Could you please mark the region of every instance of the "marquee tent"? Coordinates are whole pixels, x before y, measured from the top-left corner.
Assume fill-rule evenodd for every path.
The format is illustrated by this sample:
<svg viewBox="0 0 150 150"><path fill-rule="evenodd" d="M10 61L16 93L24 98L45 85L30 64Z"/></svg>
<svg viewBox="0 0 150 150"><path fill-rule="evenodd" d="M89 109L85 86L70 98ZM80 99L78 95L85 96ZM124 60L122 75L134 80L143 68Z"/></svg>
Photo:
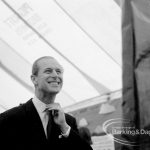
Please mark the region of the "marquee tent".
<svg viewBox="0 0 150 150"><path fill-rule="evenodd" d="M64 68L64 85L62 90L56 99L63 107L71 105L81 101L93 98L109 92L118 90L122 88L122 83L121 76L122 71L121 52L121 9L116 0L37 0L1 0L0 3L0 84L0 112L25 102L33 96L34 87L30 79L32 62L39 57L47 55L53 56L61 63Z"/></svg>

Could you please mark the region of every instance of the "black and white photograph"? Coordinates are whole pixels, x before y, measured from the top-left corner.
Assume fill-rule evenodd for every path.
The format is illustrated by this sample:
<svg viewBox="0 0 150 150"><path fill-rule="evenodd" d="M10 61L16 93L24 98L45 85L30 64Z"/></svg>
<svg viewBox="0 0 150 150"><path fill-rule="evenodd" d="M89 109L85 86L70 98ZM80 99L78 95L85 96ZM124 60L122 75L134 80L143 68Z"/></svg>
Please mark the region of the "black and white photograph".
<svg viewBox="0 0 150 150"><path fill-rule="evenodd" d="M47 149L52 150L150 150L150 47L150 1L146 0L0 0L0 104L0 150L43 150Z"/></svg>

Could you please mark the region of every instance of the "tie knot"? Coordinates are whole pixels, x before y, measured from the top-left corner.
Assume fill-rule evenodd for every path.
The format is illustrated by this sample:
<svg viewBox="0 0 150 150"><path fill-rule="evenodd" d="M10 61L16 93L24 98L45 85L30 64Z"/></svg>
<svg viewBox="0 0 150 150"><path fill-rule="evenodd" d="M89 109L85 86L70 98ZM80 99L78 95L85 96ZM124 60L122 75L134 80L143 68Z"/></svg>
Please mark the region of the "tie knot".
<svg viewBox="0 0 150 150"><path fill-rule="evenodd" d="M47 104L44 110L44 112L46 112L50 111L50 108Z"/></svg>
<svg viewBox="0 0 150 150"><path fill-rule="evenodd" d="M48 116L49 119L53 118L52 112L53 111L46 108L45 111Z"/></svg>

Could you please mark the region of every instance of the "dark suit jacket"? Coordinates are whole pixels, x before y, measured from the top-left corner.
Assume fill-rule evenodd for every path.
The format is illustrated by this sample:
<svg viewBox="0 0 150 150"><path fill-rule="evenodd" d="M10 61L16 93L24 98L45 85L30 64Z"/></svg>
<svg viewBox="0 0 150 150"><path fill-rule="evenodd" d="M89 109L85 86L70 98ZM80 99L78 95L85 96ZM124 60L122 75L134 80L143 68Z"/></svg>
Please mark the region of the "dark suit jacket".
<svg viewBox="0 0 150 150"><path fill-rule="evenodd" d="M71 126L71 130L69 135L66 139L65 137L59 138L60 132L59 128L56 125L55 128L54 126L52 139L49 143L46 138L42 123L38 114L32 102L32 99L27 102L17 107L11 109L1 114L0 115L0 147L4 149L5 150L32 150L46 150L44 149L56 150L60 149L65 150L80 150L78 149L87 150L92 150L92 148L83 141L78 134L78 132L75 118L67 114L65 114L67 123Z"/></svg>

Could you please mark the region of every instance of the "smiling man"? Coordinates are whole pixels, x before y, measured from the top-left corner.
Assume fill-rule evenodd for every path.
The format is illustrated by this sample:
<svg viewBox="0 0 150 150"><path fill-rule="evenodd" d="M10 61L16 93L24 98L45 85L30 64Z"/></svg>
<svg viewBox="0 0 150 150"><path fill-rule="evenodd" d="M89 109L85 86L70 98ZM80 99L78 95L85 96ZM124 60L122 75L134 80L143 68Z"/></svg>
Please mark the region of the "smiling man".
<svg viewBox="0 0 150 150"><path fill-rule="evenodd" d="M45 56L40 58L35 61L32 68L32 72L31 79L34 85L35 89L35 93L34 97L25 103L19 106L6 111L0 115L0 139L1 147L4 147L5 150L11 149L20 150L25 150L23 149L30 150L41 150L45 149L58 150L58 149L71 150L81 149L86 150L92 150L92 148L79 136L76 122L75 118L64 112L59 103L55 103L55 99L58 92L59 93L62 87L63 83L63 69L61 65L54 58L49 56Z"/></svg>
<svg viewBox="0 0 150 150"><path fill-rule="evenodd" d="M40 58L34 62L32 69L32 73L31 78L33 83L35 87L35 95L45 103L47 104L52 103L54 102L56 94L61 90L63 83L63 69L61 65L57 62L57 60L52 57L48 56L49 57L44 57Z"/></svg>

